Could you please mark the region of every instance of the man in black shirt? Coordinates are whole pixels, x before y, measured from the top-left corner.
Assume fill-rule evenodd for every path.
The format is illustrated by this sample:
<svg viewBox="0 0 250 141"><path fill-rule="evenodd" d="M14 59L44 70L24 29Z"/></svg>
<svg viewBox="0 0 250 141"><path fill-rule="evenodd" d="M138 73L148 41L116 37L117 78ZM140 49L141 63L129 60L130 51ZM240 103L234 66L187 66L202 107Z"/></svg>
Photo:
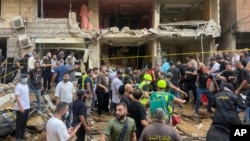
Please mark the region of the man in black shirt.
<svg viewBox="0 0 250 141"><path fill-rule="evenodd" d="M72 127L74 127L78 125L76 124L81 124L81 125L79 129L76 134L77 137L76 141L84 141L85 139L85 133L90 131L90 127L87 124L87 110L86 106L84 102L84 98L87 96L87 92L82 90L78 90L77 93L78 99L74 101L73 100L72 110L73 116Z"/></svg>
<svg viewBox="0 0 250 141"><path fill-rule="evenodd" d="M236 71L236 76L235 74L236 80L236 87L235 94L237 95L241 94L245 96L246 96L246 100L247 106L245 113L245 118L246 124L250 124L250 96L248 84L249 82L249 75L248 71L244 68L243 64L239 61L235 61L235 64L234 65L237 70Z"/></svg>
<svg viewBox="0 0 250 141"><path fill-rule="evenodd" d="M29 85L29 93L33 93L34 92L36 96L37 104L37 112L38 114L42 114L41 109L41 89L43 89L43 83L42 72L43 74L41 67L40 68L40 63L41 62L37 61L36 60L34 64L35 68L29 72L29 76L30 80Z"/></svg>
<svg viewBox="0 0 250 141"><path fill-rule="evenodd" d="M48 52L46 58L43 59L43 65L42 63L43 71L44 87L44 92L47 93L50 89L50 85L52 77L53 74L51 70L52 70L51 65L52 67L51 58L51 52Z"/></svg>
<svg viewBox="0 0 250 141"><path fill-rule="evenodd" d="M132 102L129 97L130 97L131 93L132 95L133 88L131 84L125 84L125 86L124 88L122 84L119 88L120 100L120 102L123 102L127 105L128 109L128 116L131 112L131 108L130 104L131 105L130 103Z"/></svg>
<svg viewBox="0 0 250 141"><path fill-rule="evenodd" d="M197 75L197 72L193 66L192 68L192 64L191 62L187 62L187 68L185 72L185 86L184 90L187 94L189 90L192 90L194 98L194 102L195 104L197 94L196 93L196 87L195 83ZM189 95L186 100L187 100L188 103L189 101Z"/></svg>
<svg viewBox="0 0 250 141"><path fill-rule="evenodd" d="M219 56L220 57L215 58L218 59L218 63L220 64L219 72L221 72L225 70L226 69L226 65L229 63L225 61L223 57Z"/></svg>
<svg viewBox="0 0 250 141"><path fill-rule="evenodd" d="M209 90L207 84L208 79L210 78L212 81L213 79L212 75L208 73L205 67L205 65L200 63L199 58L199 54L196 54L198 65L197 64L198 68L197 66L198 74L198 81L199 85L196 90L197 92L197 97L195 107L195 117L198 117L199 115L199 110L201 98L202 94L205 94L207 96L208 100L208 104L207 111L211 113L212 112L211 107L212 94Z"/></svg>
<svg viewBox="0 0 250 141"><path fill-rule="evenodd" d="M232 65L230 64L226 64L226 69L218 74L217 77L221 80L222 84L226 83L230 83L234 86L233 80L235 79L234 75L234 71L232 69ZM224 85L222 85L221 84L220 89L223 90L222 86Z"/></svg>
<svg viewBox="0 0 250 141"><path fill-rule="evenodd" d="M173 85L178 88L180 87L179 84L179 80L181 76L181 74L179 70L177 69L172 61L169 62L170 66L170 67L167 72L171 72L173 75L172 79L170 80ZM180 96L179 92L173 89L172 90L171 88L170 93L174 95L178 98L180 98ZM179 103L178 108L178 109L182 109L182 107Z"/></svg>
<svg viewBox="0 0 250 141"><path fill-rule="evenodd" d="M244 93L242 94L247 95L249 90L247 84L248 84L248 80L249 76L248 72L244 67L240 61L235 61L235 65L234 63L236 70L235 76L236 78L236 87L235 94Z"/></svg>
<svg viewBox="0 0 250 141"><path fill-rule="evenodd" d="M146 111L144 107L140 102L140 101L142 97L143 93L141 89L137 89L133 92L133 96L135 99L131 104L131 117L135 120L136 128L136 135L137 139L139 139L142 132L144 128L144 127L148 126L148 124L146 120Z"/></svg>
<svg viewBox="0 0 250 141"><path fill-rule="evenodd" d="M4 66L6 63L6 59L1 53L0 55L0 76L3 74L4 70Z"/></svg>
<svg viewBox="0 0 250 141"><path fill-rule="evenodd" d="M230 135L229 131L230 129L230 125L238 125L242 124L238 114L237 108L243 109L246 107L242 100L242 99L233 93L234 91L234 86L230 83L223 83L224 87L222 92L216 93L212 101L212 106L216 109L214 114L213 121L213 122L207 133L206 140L209 141L221 141L221 140L225 141L229 140Z"/></svg>
<svg viewBox="0 0 250 141"><path fill-rule="evenodd" d="M28 74L28 60L30 56L28 55L30 54L25 54L23 58L19 60L17 60L16 65L20 70L21 74Z"/></svg>

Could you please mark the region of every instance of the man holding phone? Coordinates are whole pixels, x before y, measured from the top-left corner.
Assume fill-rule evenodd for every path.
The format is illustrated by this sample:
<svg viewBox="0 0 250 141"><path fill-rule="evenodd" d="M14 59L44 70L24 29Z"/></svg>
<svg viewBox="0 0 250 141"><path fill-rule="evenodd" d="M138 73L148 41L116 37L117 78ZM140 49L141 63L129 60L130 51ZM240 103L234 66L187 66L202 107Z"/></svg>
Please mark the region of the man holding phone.
<svg viewBox="0 0 250 141"><path fill-rule="evenodd" d="M69 111L69 107L67 103L65 102L61 102L58 104L57 105L54 117L50 118L48 122L47 123L46 127L47 131L47 140L50 141L65 141L72 140L74 137L76 133L80 127L80 125L73 127L72 127L68 129L67 128L63 121L62 122L62 117L67 116Z"/></svg>
<svg viewBox="0 0 250 141"><path fill-rule="evenodd" d="M90 131L91 130L89 126L87 124L87 110L86 106L84 102L85 97L87 97L87 92L79 89L77 92L77 95L78 99L73 102L72 109L73 116L72 127L78 127L76 126L80 125L80 127L76 134L77 138L76 141L84 141L85 137L85 133Z"/></svg>

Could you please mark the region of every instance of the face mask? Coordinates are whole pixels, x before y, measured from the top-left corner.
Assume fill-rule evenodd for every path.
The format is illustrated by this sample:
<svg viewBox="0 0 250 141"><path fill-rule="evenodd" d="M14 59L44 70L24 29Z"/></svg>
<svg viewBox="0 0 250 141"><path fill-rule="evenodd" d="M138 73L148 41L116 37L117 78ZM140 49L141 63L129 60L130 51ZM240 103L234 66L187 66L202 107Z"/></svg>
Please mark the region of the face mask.
<svg viewBox="0 0 250 141"><path fill-rule="evenodd" d="M28 78L22 78L21 81L21 83L26 84L28 82Z"/></svg>
<svg viewBox="0 0 250 141"><path fill-rule="evenodd" d="M68 112L63 115L65 119L66 118L69 116L69 111L66 111Z"/></svg>
<svg viewBox="0 0 250 141"><path fill-rule="evenodd" d="M146 81L146 85L147 83L148 85L152 82L150 81Z"/></svg>

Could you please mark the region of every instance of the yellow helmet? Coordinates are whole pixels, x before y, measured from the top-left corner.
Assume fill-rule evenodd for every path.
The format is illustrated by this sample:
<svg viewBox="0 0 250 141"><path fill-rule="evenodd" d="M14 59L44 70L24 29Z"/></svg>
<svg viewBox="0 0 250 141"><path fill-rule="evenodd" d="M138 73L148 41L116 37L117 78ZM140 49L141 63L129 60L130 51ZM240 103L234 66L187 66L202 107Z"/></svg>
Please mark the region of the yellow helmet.
<svg viewBox="0 0 250 141"><path fill-rule="evenodd" d="M144 77L143 78L147 80L152 81L152 78L150 74L144 74Z"/></svg>
<svg viewBox="0 0 250 141"><path fill-rule="evenodd" d="M167 85L165 80L159 80L157 83L157 85L158 87L163 89L166 88Z"/></svg>

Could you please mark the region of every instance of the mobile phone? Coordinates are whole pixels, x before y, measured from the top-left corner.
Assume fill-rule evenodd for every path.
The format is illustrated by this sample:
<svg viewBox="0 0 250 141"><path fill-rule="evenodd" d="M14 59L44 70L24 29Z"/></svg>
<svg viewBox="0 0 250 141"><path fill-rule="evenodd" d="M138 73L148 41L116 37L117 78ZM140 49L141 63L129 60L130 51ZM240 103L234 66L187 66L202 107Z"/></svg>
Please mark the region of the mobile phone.
<svg viewBox="0 0 250 141"><path fill-rule="evenodd" d="M73 128L74 128L81 124L81 122L78 123L73 126Z"/></svg>

